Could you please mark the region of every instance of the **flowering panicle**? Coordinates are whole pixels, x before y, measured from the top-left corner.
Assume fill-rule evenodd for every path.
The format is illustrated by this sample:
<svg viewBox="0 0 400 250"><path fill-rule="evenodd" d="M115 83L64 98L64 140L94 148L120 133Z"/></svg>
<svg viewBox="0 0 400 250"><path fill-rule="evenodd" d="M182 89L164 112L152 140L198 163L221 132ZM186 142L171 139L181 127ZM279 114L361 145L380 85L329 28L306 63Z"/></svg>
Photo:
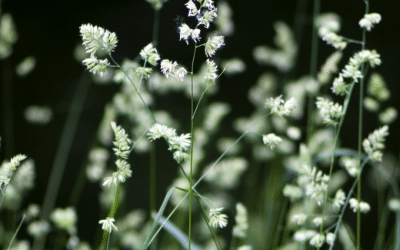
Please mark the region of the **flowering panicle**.
<svg viewBox="0 0 400 250"><path fill-rule="evenodd" d="M15 171L17 167L21 164L21 162L27 158L27 156L22 154L18 154L12 158L11 159L9 163L7 163L5 168L8 173L11 173Z"/></svg>
<svg viewBox="0 0 400 250"><path fill-rule="evenodd" d="M293 97L287 101L282 100L282 94L281 96L274 98L276 99L272 98L267 99L265 104L266 108L267 108L271 109L271 113L276 114L280 116L290 116L292 113L297 103L295 99Z"/></svg>
<svg viewBox="0 0 400 250"><path fill-rule="evenodd" d="M222 209L223 210L222 206L221 208L211 209L210 208L209 217L209 223L211 227L218 228L216 227L224 228L227 224L227 215L221 213Z"/></svg>
<svg viewBox="0 0 400 250"><path fill-rule="evenodd" d="M115 33L111 33L111 32L100 27L89 24L85 24L80 26L80 32L83 40L83 44L85 47L86 52L91 54L91 56L95 54L98 49L103 50L108 54L114 51L118 41Z"/></svg>
<svg viewBox="0 0 400 250"><path fill-rule="evenodd" d="M207 62L207 72L206 77L205 75L207 85L210 85L214 83L218 76L216 72L217 72L218 68L214 61L207 59L206 64Z"/></svg>
<svg viewBox="0 0 400 250"><path fill-rule="evenodd" d="M102 77L107 71L107 66L109 66L110 65L107 58L103 60L99 60L98 58L93 55L91 55L91 57L84 60L83 61L83 65L84 63L87 67L87 69L95 75L97 72Z"/></svg>
<svg viewBox="0 0 400 250"><path fill-rule="evenodd" d="M132 173L130 165L126 160L131 151L131 147L132 141L128 137L124 129L119 126L117 126L115 122L110 122L115 135L115 140L113 143L115 147L113 149L115 152L115 154L118 158L116 162L115 162L117 167L117 171L113 172L111 176L104 178L103 186L109 187L111 185L115 187L120 183L125 182L126 178L131 177Z"/></svg>
<svg viewBox="0 0 400 250"><path fill-rule="evenodd" d="M236 224L233 228L233 235L239 238L243 238L242 239L246 238L247 234L248 227L247 210L245 206L241 203L237 203L236 206L237 213L235 217L235 220Z"/></svg>
<svg viewBox="0 0 400 250"><path fill-rule="evenodd" d="M363 141L363 144L364 150L368 155L371 161L382 161L382 157L383 155L381 151L379 150L384 149L385 145L384 146L385 137L389 134L388 131L388 126L386 125L376 130L368 136L368 138Z"/></svg>
<svg viewBox="0 0 400 250"><path fill-rule="evenodd" d="M346 198L344 191L343 192L340 188L336 193L336 194L333 200L333 207L336 212L338 212L343 205L344 205Z"/></svg>
<svg viewBox="0 0 400 250"><path fill-rule="evenodd" d="M271 151L278 143L282 142L282 139L274 134L272 133L271 133L267 135L263 135L263 143L271 148Z"/></svg>
<svg viewBox="0 0 400 250"><path fill-rule="evenodd" d="M188 45L189 42L187 41L191 38L195 43L199 41L200 39L200 29L194 28L196 29L191 29L187 24L183 23L179 28L180 38L180 40L184 40Z"/></svg>
<svg viewBox="0 0 400 250"><path fill-rule="evenodd" d="M370 205L367 203L362 201L358 202L357 199L353 198L349 199L350 207L353 211L353 212L357 212L359 209L361 213L366 213L370 211Z"/></svg>
<svg viewBox="0 0 400 250"><path fill-rule="evenodd" d="M317 107L320 111L320 114L323 119L323 123L334 126L338 125L339 118L340 119L343 115L343 110L342 106L337 103L329 102L328 100L321 97L317 97L317 101L316 103Z"/></svg>
<svg viewBox="0 0 400 250"><path fill-rule="evenodd" d="M160 60L160 57L156 49L157 48L154 48L152 43L149 44L141 50L140 55L142 59L148 62L152 65L156 66L158 61Z"/></svg>
<svg viewBox="0 0 400 250"><path fill-rule="evenodd" d="M359 22L360 27L365 28L366 28L367 31L370 31L374 26L374 24L378 24L381 20L381 15L377 13L371 13L369 14L365 14L364 16Z"/></svg>
<svg viewBox="0 0 400 250"><path fill-rule="evenodd" d="M183 81L184 77L187 73L187 70L183 67L179 67L178 69L178 65L177 62L170 61L167 59L165 59L161 61L161 71L167 78L172 75L172 76L176 78L180 81Z"/></svg>
<svg viewBox="0 0 400 250"><path fill-rule="evenodd" d="M217 50L221 48L221 47L225 45L224 42L224 37L222 36L214 36L213 38L209 39L205 45L205 53L207 57L211 57L211 56L215 55L216 51Z"/></svg>
<svg viewBox="0 0 400 250"><path fill-rule="evenodd" d="M188 159L189 158L188 154L184 152L189 148L191 143L190 140L191 134L184 134L177 136L175 129L170 128L164 125L158 124L154 124L149 130L147 134L151 142L162 137L166 140L169 146L168 150L173 151L174 159L179 163Z"/></svg>
<svg viewBox="0 0 400 250"><path fill-rule="evenodd" d="M123 129L119 126L117 126L115 122L111 122L111 125L115 135L115 140L113 143L115 147L112 149L115 151L115 155L123 159L127 159L130 152L130 146L132 142L128 137L124 129Z"/></svg>
<svg viewBox="0 0 400 250"><path fill-rule="evenodd" d="M108 231L110 233L113 231L117 231L117 227L114 225L115 219L113 218L108 217L104 220L100 220L99 223L100 224L102 224L102 230Z"/></svg>

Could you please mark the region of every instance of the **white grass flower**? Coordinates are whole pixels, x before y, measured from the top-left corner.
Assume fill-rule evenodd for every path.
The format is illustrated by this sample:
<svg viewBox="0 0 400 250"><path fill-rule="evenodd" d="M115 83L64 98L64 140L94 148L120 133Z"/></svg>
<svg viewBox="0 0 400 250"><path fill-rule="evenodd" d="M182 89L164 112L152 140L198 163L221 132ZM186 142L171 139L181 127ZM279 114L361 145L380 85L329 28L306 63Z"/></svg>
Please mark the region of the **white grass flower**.
<svg viewBox="0 0 400 250"><path fill-rule="evenodd" d="M170 61L167 59L165 59L161 61L161 72L168 78L173 72L174 74L175 69L178 65L177 62Z"/></svg>
<svg viewBox="0 0 400 250"><path fill-rule="evenodd" d="M179 81L183 81L186 74L187 74L187 70L183 67L179 67L181 68L176 69L174 73L174 77L176 77Z"/></svg>
<svg viewBox="0 0 400 250"><path fill-rule="evenodd" d="M347 42L343 41L343 37L342 37L338 35L333 32L328 32L330 33L325 34L322 39L327 42L327 44L331 45L335 48L341 50L342 50L347 46Z"/></svg>
<svg viewBox="0 0 400 250"><path fill-rule="evenodd" d="M191 137L190 133L186 133L188 134L183 134L179 136L170 137L168 141L170 146L169 149L170 150L186 151L190 146L191 142L190 137Z"/></svg>
<svg viewBox="0 0 400 250"><path fill-rule="evenodd" d="M149 138L150 141L153 141L162 137L168 141L169 139L174 137L176 136L176 132L175 129L167 127L167 126L155 123L151 128L150 128L147 134Z"/></svg>
<svg viewBox="0 0 400 250"><path fill-rule="evenodd" d="M43 235L50 231L50 226L48 222L43 220L41 221L34 221L29 224L27 228L27 230L28 234L35 238Z"/></svg>
<svg viewBox="0 0 400 250"><path fill-rule="evenodd" d="M221 48L221 47L225 45L224 42L224 37L222 36L215 36L211 39L208 39L207 43L205 45L205 53L207 57L211 57L211 56L215 55L216 51L217 50Z"/></svg>
<svg viewBox="0 0 400 250"><path fill-rule="evenodd" d="M386 125L376 130L368 136L368 139L365 139L363 142L364 151L367 153L371 161L381 161L382 159L382 152L379 150L384 149L384 145L385 137L389 134L388 131L388 126Z"/></svg>
<svg viewBox="0 0 400 250"><path fill-rule="evenodd" d="M144 67L138 67L135 71L136 73L139 77L148 78L152 72L152 68Z"/></svg>
<svg viewBox="0 0 400 250"><path fill-rule="evenodd" d="M334 241L335 241L335 237L334 233L327 233L326 238L326 240L327 244L332 245L333 245Z"/></svg>
<svg viewBox="0 0 400 250"><path fill-rule="evenodd" d="M189 12L188 16L190 17L191 16L196 16L198 13L199 12L195 4L192 0L188 0L190 1L185 4L186 8L190 11Z"/></svg>
<svg viewBox="0 0 400 250"><path fill-rule="evenodd" d="M164 2L168 1L166 0L145 0L150 3L155 10L160 10L163 6Z"/></svg>
<svg viewBox="0 0 400 250"><path fill-rule="evenodd" d="M357 212L359 209L361 213L366 213L370 211L370 205L367 203L362 201L358 202L357 199L353 198L351 198L349 202L350 204L350 208L354 211L352 212Z"/></svg>
<svg viewBox="0 0 400 250"><path fill-rule="evenodd" d="M114 51L118 41L115 33L111 33L111 32L100 27L89 24L85 24L80 26L80 32L83 40L83 44L85 47L86 52L91 54L91 56L95 54L98 49L103 50L108 54Z"/></svg>
<svg viewBox="0 0 400 250"><path fill-rule="evenodd" d="M317 97L317 101L316 104L318 109L319 109L321 117L323 118L323 122L326 124L335 126L338 125L338 122L343 115L343 107L337 103L329 102L328 100L321 97Z"/></svg>
<svg viewBox="0 0 400 250"><path fill-rule="evenodd" d="M95 75L97 73L102 77L107 71L107 66L109 66L110 65L107 58L103 60L99 60L97 57L92 54L91 57L84 60L83 61L83 65L84 63L87 67L87 69Z"/></svg>
<svg viewBox="0 0 400 250"><path fill-rule="evenodd" d="M310 239L316 235L317 233L316 231L312 230L298 230L300 231L296 231L293 236L294 239L299 242L304 242Z"/></svg>
<svg viewBox="0 0 400 250"><path fill-rule="evenodd" d="M214 7L214 8L210 10L210 9L205 10L204 14L200 15L198 15L198 26L203 25L208 29L211 22L213 22L214 18L217 17L217 8Z"/></svg>
<svg viewBox="0 0 400 250"><path fill-rule="evenodd" d="M396 212L400 211L400 199L398 198L393 198L389 200L388 206L390 210Z"/></svg>
<svg viewBox="0 0 400 250"><path fill-rule="evenodd" d="M27 158L27 156L22 154L19 154L11 158L10 162L5 165L5 170L9 173L11 173L15 171L17 167L21 164L21 162Z"/></svg>
<svg viewBox="0 0 400 250"><path fill-rule="evenodd" d="M361 28L366 28L367 31L370 31L374 26L374 24L378 24L381 20L381 15L377 13L371 13L369 14L365 14L363 18L359 21L359 24Z"/></svg>
<svg viewBox="0 0 400 250"><path fill-rule="evenodd" d="M218 227L222 228L226 227L227 223L227 215L221 213L222 209L223 210L222 206L221 208L211 209L210 208L209 217L209 222L210 226L216 228Z"/></svg>
<svg viewBox="0 0 400 250"><path fill-rule="evenodd" d="M393 107L390 107L388 108L379 114L379 120L384 124L389 124L393 123L396 119L398 115L397 109Z"/></svg>
<svg viewBox="0 0 400 250"><path fill-rule="evenodd" d="M31 56L30 56L26 58L16 66L16 73L21 77L23 77L29 74L34 69L36 64L36 60L35 57Z"/></svg>
<svg viewBox="0 0 400 250"><path fill-rule="evenodd" d="M349 84L346 84L344 80L342 75L340 73L339 77L335 78L335 79L333 83L333 87L331 88L332 92L338 95L340 95L342 96L347 94L349 90L350 86Z"/></svg>
<svg viewBox="0 0 400 250"><path fill-rule="evenodd" d="M271 133L267 135L263 135L263 143L268 146L272 149L279 143L282 142L282 139L274 134L272 133Z"/></svg>
<svg viewBox="0 0 400 250"><path fill-rule="evenodd" d="M208 59L206 60L207 66L207 73L205 77L206 79L207 84L212 84L214 83L218 76L216 72L218 71L217 66L214 61Z"/></svg>
<svg viewBox="0 0 400 250"><path fill-rule="evenodd" d="M299 199L303 196L303 192L301 188L295 185L288 184L287 183L283 189L283 195L291 200L291 202L295 201Z"/></svg>
<svg viewBox="0 0 400 250"><path fill-rule="evenodd" d="M293 113L294 109L297 104L296 100L293 97L287 101L282 100L282 95L275 98L270 97L272 98L267 99L265 104L266 108L267 108L271 109L271 113L276 114L280 116L289 116Z"/></svg>
<svg viewBox="0 0 400 250"><path fill-rule="evenodd" d="M112 149L115 151L115 155L124 159L127 159L130 152L132 142L128 137L124 129L123 129L119 126L117 126L115 122L111 122L111 125L115 135L115 140L113 143L115 147Z"/></svg>
<svg viewBox="0 0 400 250"><path fill-rule="evenodd" d="M311 238L310 243L309 241L310 245L311 245L315 247L321 247L325 242L325 236L322 234L319 234L315 235L315 236Z"/></svg>
<svg viewBox="0 0 400 250"><path fill-rule="evenodd" d="M114 225L115 219L113 218L108 217L104 220L100 220L99 223L100 224L102 224L102 230L108 231L110 233L113 231L117 231L117 227Z"/></svg>
<svg viewBox="0 0 400 250"><path fill-rule="evenodd" d="M188 45L189 42L187 41L191 38L195 43L200 40L200 30L196 28L197 29L190 29L190 28L187 24L183 23L179 28L180 38L180 40L184 40Z"/></svg>
<svg viewBox="0 0 400 250"><path fill-rule="evenodd" d="M340 165L344 167L347 171L350 176L355 177L358 175L359 171L359 160L355 158L347 156L343 156L339 161Z"/></svg>
<svg viewBox="0 0 400 250"><path fill-rule="evenodd" d="M0 175L0 189L3 184L5 186L9 184L10 180L10 178L5 175Z"/></svg>
<svg viewBox="0 0 400 250"><path fill-rule="evenodd" d="M313 221L314 225L318 227L319 226L321 225L323 221L322 217L317 217L313 219Z"/></svg>
<svg viewBox="0 0 400 250"><path fill-rule="evenodd" d="M141 50L140 55L143 60L147 61L152 65L156 66L158 61L160 60L160 57L156 49L157 48L154 48L152 43L149 44Z"/></svg>
<svg viewBox="0 0 400 250"><path fill-rule="evenodd" d="M301 225L304 224L305 220L306 222L307 216L307 215L303 213L299 213L301 214L295 214L292 216L291 217L291 222L293 222L297 224L297 225Z"/></svg>
<svg viewBox="0 0 400 250"><path fill-rule="evenodd" d="M74 207L69 207L64 209L58 208L56 208L52 213L50 217L53 222L58 228L67 230L68 232L72 233L76 232L77 215Z"/></svg>
<svg viewBox="0 0 400 250"><path fill-rule="evenodd" d="M344 205L346 198L344 191L343 192L340 188L336 193L336 194L333 201L333 207L336 212L338 212L343 205Z"/></svg>
<svg viewBox="0 0 400 250"><path fill-rule="evenodd" d="M236 224L233 229L233 235L236 237L241 238L243 239L247 237L248 224L247 211L246 207L241 203L237 203L236 205L236 209L237 213L236 212L235 220Z"/></svg>

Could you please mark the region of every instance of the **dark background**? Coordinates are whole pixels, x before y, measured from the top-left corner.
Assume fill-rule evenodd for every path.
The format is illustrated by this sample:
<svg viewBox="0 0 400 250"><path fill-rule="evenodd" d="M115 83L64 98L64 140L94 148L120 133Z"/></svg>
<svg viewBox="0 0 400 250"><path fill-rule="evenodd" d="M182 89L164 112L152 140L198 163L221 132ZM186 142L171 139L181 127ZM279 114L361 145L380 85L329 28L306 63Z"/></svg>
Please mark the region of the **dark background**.
<svg viewBox="0 0 400 250"><path fill-rule="evenodd" d="M8 159L18 153L26 154L35 160L37 173L36 185L26 201L41 204L48 180L48 174L51 168L69 107L81 76L90 74L84 66L73 58L73 51L76 45L82 43L79 32L80 25L87 23L100 26L116 33L119 41L113 57L120 63L126 57L133 59L146 44L151 43L154 11L146 1L25 1L3 0L2 11L11 13L15 22L19 38L13 48L14 52L8 59L1 61L2 73L12 77L11 102L6 104L2 101L0 135L5 134L4 127L4 109L12 108L13 117L13 143L2 140L0 159ZM216 54L222 58L239 57L247 64L247 72L232 78L220 78L220 93L213 98L217 100L230 102L237 117L250 114L253 108L247 99L247 91L264 71L275 69L257 65L251 55L255 46L262 45L273 46L274 31L272 25L274 21L281 20L293 27L296 10L304 9L306 13L301 26L305 30L297 30L295 34L303 34L298 39L300 50L297 69L294 78L308 74L310 66L312 1L274 0L228 1L233 11L233 19L235 23L235 34L225 40L226 46ZM77 129L68 161L57 206L65 207L76 176L86 160L88 150L95 140L97 127L103 114L104 105L111 100L113 94L120 88L116 84L101 85L91 84ZM382 21L367 35L367 49L375 49L381 54L382 64L373 70L384 76L392 97L385 105L399 107L399 85L398 80L400 49L398 32L400 25L398 15L399 5L396 1L372 0L370 4L370 12L381 13ZM158 50L162 58L172 58L181 62L189 62L191 58L191 50L184 42L180 42L175 20L177 16L187 17L186 1L169 0L161 11ZM321 12L336 12L342 19L341 35L360 40L362 32L357 23L366 10L363 0L339 0L337 1L321 1ZM23 110L30 105L44 105L52 107L54 117L46 126L33 125L26 122L23 116ZM356 149L357 113L346 117L343 133L343 144ZM15 66L27 56L35 56L37 64L33 72L25 78L20 78L12 73ZM399 122L397 121L390 126L390 138L388 142L387 150L398 156L400 135ZM376 129L375 117L366 111L364 118L364 136ZM333 52L333 48L320 41L319 66ZM349 45L345 52L341 66L361 47L357 45ZM134 175L139 176L143 174L138 166L134 171ZM175 108L167 106L163 109ZM354 98L354 104L359 102Z"/></svg>

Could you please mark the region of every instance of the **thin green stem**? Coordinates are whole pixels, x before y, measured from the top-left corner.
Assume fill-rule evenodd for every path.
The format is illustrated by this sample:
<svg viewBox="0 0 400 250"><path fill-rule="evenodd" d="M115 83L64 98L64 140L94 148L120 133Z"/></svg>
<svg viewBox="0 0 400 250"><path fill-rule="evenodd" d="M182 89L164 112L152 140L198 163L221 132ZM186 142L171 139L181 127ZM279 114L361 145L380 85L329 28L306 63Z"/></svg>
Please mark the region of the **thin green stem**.
<svg viewBox="0 0 400 250"><path fill-rule="evenodd" d="M257 120L251 125L249 127L245 132L243 132L241 136L225 150L225 151L214 163L199 179L193 186L194 189L205 177L218 163L237 143L248 133L249 133L252 128L259 122L266 117L272 113L269 113L261 117Z"/></svg>
<svg viewBox="0 0 400 250"><path fill-rule="evenodd" d="M348 106L350 102L352 92L354 88L355 83L354 81L351 85L349 92L348 92L344 101L343 115L341 118L337 129L335 129L335 137L333 151L331 158L330 168L329 173L329 177L326 191L325 192L323 207L322 216L322 222L320 226L320 233L324 232L323 231L324 223L324 219L326 215L326 211L327 207L326 205L328 200L328 195L330 186L330 182L332 175L334 163L335 155L334 153L336 149L337 144L344 120L345 116L347 112ZM318 250L321 248L319 247L318 246Z"/></svg>
<svg viewBox="0 0 400 250"><path fill-rule="evenodd" d="M194 103L193 84L194 64L197 47L195 44L193 55L191 67L191 120L191 137L190 158L190 163L189 184L189 232L188 236L189 240L189 250L191 249L191 239L192 209L192 205L193 183L193 159L194 137Z"/></svg>
<svg viewBox="0 0 400 250"><path fill-rule="evenodd" d="M22 219L21 220L21 221L18 227L11 240L7 249L8 250L11 248L12 244L14 241L16 237L16 236L20 229L22 225L25 218L25 214L24 214Z"/></svg>
<svg viewBox="0 0 400 250"><path fill-rule="evenodd" d="M361 66L361 71L363 76L360 81L360 86L359 109L358 132L358 151L359 159L358 161L360 165L361 161L362 142L363 116L363 108L364 90L365 64L364 62ZM357 212L357 250L361 249L361 213L359 209ZM362 186L361 179L359 176L359 179L357 187L357 200L359 204L361 200L361 190ZM363 29L362 38L362 50L365 50L366 44L366 28ZM369 10L369 4L368 0L363 0L366 6L365 13L366 14L368 14ZM360 170L359 175L361 175L361 171Z"/></svg>
<svg viewBox="0 0 400 250"><path fill-rule="evenodd" d="M114 63L122 70L127 78L128 78L135 90L145 107L147 111L150 115L155 123L157 122L155 118L147 105L141 95L138 89L133 82L127 73L114 59L110 52L109 56ZM142 81L143 77L143 76L142 76L140 80L139 85L139 87Z"/></svg>

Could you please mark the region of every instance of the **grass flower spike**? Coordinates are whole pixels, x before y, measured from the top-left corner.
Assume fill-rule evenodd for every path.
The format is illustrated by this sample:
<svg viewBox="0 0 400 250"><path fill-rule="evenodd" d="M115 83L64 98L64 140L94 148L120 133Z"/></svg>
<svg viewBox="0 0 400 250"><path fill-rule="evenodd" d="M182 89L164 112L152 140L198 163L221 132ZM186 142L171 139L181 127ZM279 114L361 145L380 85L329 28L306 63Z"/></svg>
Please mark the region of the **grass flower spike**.
<svg viewBox="0 0 400 250"><path fill-rule="evenodd" d="M385 137L389 134L388 131L388 126L384 126L379 129L376 130L371 134L363 142L364 151L367 153L369 158L373 161L382 161L382 158L383 154L380 150L385 148L383 147L385 147L383 143L385 141Z"/></svg>
<svg viewBox="0 0 400 250"><path fill-rule="evenodd" d="M282 142L282 139L274 134L272 132L271 134L265 135L263 135L263 140L264 144L270 147L272 151L272 149L279 143Z"/></svg>
<svg viewBox="0 0 400 250"><path fill-rule="evenodd" d="M374 26L374 24L378 24L381 20L381 15L377 13L371 13L369 14L365 14L365 15L359 22L360 27L365 28L366 28L367 31L370 31Z"/></svg>
<svg viewBox="0 0 400 250"><path fill-rule="evenodd" d="M113 231L117 231L117 227L114 225L115 219L113 218L108 217L104 220L100 220L99 223L100 224L102 224L102 230L108 231L110 233Z"/></svg>
<svg viewBox="0 0 400 250"><path fill-rule="evenodd" d="M152 43L151 43L146 46L146 47L141 50L140 55L143 60L148 61L151 65L156 66L158 61L160 60L160 57L158 53L157 52L156 48L154 48Z"/></svg>
<svg viewBox="0 0 400 250"><path fill-rule="evenodd" d="M227 215L221 213L221 211L224 209L222 208L218 208L214 209L210 209L209 217L210 221L210 226L214 227L215 228L219 227L222 228L226 227L227 223Z"/></svg>
<svg viewBox="0 0 400 250"><path fill-rule="evenodd" d="M295 99L293 97L287 101L282 100L282 96L278 96L280 97L266 99L268 100L266 102L265 104L266 108L267 108L271 109L271 112L272 114L276 114L280 116L290 116L292 113L297 103Z"/></svg>
<svg viewBox="0 0 400 250"><path fill-rule="evenodd" d="M221 48L221 47L225 45L224 42L224 37L222 36L214 36L212 39L208 39L207 43L205 45L205 53L207 57L211 57L215 55L216 51L217 50Z"/></svg>
<svg viewBox="0 0 400 250"><path fill-rule="evenodd" d="M93 55L91 55L91 57L84 60L83 59L83 64L85 64L90 72L91 72L95 75L97 73L102 77L107 70L107 66L109 66L110 65L108 61L108 59L100 60Z"/></svg>
<svg viewBox="0 0 400 250"><path fill-rule="evenodd" d="M85 24L80 27L80 32L83 40L83 44L85 47L86 52L91 54L91 56L95 54L97 50L104 50L108 54L114 51L118 41L115 33L111 33L111 32L100 27L89 24Z"/></svg>

